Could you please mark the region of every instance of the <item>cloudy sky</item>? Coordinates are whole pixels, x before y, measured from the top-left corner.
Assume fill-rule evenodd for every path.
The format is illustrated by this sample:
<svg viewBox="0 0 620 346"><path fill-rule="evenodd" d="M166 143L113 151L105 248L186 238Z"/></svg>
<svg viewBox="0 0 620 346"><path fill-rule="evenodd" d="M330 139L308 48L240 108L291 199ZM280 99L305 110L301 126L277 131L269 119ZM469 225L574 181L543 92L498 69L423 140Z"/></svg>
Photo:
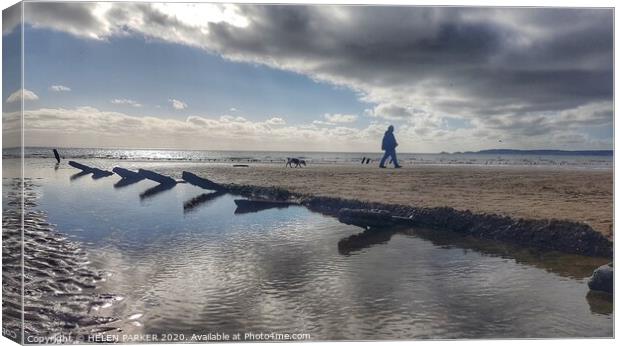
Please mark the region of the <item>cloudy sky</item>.
<svg viewBox="0 0 620 346"><path fill-rule="evenodd" d="M394 124L401 151L414 152L462 151L495 148L608 149L613 148L613 13L610 9L409 7L113 3L26 3L24 10L24 92L20 93L18 74L5 73L3 95L5 128L14 124L23 94L27 145L51 146L277 150L378 151L382 134L389 124ZM19 10L3 12L4 72L20 64L15 52L21 36Z"/></svg>

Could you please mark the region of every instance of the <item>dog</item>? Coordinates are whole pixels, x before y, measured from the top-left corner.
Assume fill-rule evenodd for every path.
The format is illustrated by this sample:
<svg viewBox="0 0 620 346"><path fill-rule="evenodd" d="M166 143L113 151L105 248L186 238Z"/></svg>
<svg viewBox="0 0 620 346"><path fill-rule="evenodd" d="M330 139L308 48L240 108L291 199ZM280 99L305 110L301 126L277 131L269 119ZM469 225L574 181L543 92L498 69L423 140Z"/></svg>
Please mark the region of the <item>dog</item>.
<svg viewBox="0 0 620 346"><path fill-rule="evenodd" d="M303 166L301 165L306 166L306 161L302 159L294 158L287 158L287 162L285 166L285 167L289 167L293 168L293 166L294 164L296 169L297 168Z"/></svg>

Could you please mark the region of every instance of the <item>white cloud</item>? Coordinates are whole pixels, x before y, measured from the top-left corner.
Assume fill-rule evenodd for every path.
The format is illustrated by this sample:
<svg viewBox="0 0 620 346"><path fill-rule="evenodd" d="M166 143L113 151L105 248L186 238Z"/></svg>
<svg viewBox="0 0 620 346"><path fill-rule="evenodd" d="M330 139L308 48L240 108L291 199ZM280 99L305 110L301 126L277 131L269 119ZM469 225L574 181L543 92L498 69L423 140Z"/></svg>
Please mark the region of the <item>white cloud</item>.
<svg viewBox="0 0 620 346"><path fill-rule="evenodd" d="M312 124L317 125L332 126L336 124L330 122L319 120L314 120L312 123Z"/></svg>
<svg viewBox="0 0 620 346"><path fill-rule="evenodd" d="M277 126L286 124L286 122L283 118L279 117L272 117L265 122L270 125L275 125Z"/></svg>
<svg viewBox="0 0 620 346"><path fill-rule="evenodd" d="M31 101L38 100L39 98L34 92L27 89L21 89L14 92L7 98L6 103L10 103L17 102L21 101L22 97L22 90L23 92L23 97L24 101Z"/></svg>
<svg viewBox="0 0 620 346"><path fill-rule="evenodd" d="M328 127L306 124L287 125L283 118L275 117L254 121L238 116L213 116L193 115L183 119L154 117L146 115L132 116L119 112L104 111L91 107L71 108L44 108L24 111L25 145L38 146L112 147L151 147L155 138L159 147L186 149L237 150L357 151L379 151L381 139L389 123L381 121L373 121L363 129L332 124ZM548 147L549 134L541 134L525 137L517 135L507 136L495 129L459 129L450 132L408 123L397 127L395 132L401 152L432 152L442 144L446 151L461 151L465 148L476 150L496 147L500 137L504 145L512 145L524 148ZM609 141L593 139L570 131L552 133L554 140L574 149L603 149L610 145ZM3 128L12 129L11 124L18 124L21 112L4 113Z"/></svg>
<svg viewBox="0 0 620 346"><path fill-rule="evenodd" d="M236 116L226 115L222 115L224 116L220 116L220 120L224 121L235 122L246 122L249 121L245 118L241 116Z"/></svg>
<svg viewBox="0 0 620 346"><path fill-rule="evenodd" d="M338 126L328 129L317 127L312 124L288 125L282 117L275 116L264 120L253 121L237 116L189 116L183 120L145 116L132 116L119 112L104 111L91 107L79 107L75 108L46 108L24 111L24 120L27 145L57 145L82 147L86 146L137 147L152 146L154 137L160 147L181 148L233 150L253 149L260 150L329 150L334 148L347 151L375 149L387 124L374 123L364 129L360 129ZM3 121L7 123L13 118L18 119L19 113L6 114Z"/></svg>
<svg viewBox="0 0 620 346"><path fill-rule="evenodd" d="M326 113L325 115L324 113L324 118L330 123L352 123L356 121L358 117L357 115L347 114L334 114Z"/></svg>
<svg viewBox="0 0 620 346"><path fill-rule="evenodd" d="M228 110L231 112L237 112L238 110L234 107L232 107Z"/></svg>
<svg viewBox="0 0 620 346"><path fill-rule="evenodd" d="M51 85L49 89L52 91L57 92L66 92L71 91L71 88L68 87L63 85Z"/></svg>
<svg viewBox="0 0 620 346"><path fill-rule="evenodd" d="M114 100L110 100L110 103L118 105L127 105L138 108L143 106L139 103L138 102L130 99L112 99Z"/></svg>
<svg viewBox="0 0 620 346"><path fill-rule="evenodd" d="M230 4L215 4L193 3L156 3L152 6L163 13L167 14L186 24L199 28L208 26L208 23L224 23L239 27L245 27L249 24L248 19L239 14L238 8L234 5Z"/></svg>
<svg viewBox="0 0 620 346"><path fill-rule="evenodd" d="M389 104L381 103L373 109L367 109L367 114L377 117L394 120L407 120L412 118L413 113L405 107L400 106L393 104Z"/></svg>
<svg viewBox="0 0 620 346"><path fill-rule="evenodd" d="M187 103L184 102L176 99L169 99L169 101L174 109L181 110L185 109L188 107Z"/></svg>

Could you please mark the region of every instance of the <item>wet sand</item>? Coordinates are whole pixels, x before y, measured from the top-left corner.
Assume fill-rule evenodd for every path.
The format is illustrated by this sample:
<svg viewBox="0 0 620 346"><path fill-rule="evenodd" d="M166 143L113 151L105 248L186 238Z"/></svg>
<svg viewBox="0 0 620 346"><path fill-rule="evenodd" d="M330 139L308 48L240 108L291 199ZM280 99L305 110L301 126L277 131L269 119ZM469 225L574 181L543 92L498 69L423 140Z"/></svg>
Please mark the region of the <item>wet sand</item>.
<svg viewBox="0 0 620 346"><path fill-rule="evenodd" d="M21 329L23 325L25 335L33 338L29 342L42 343L69 342L68 336L74 337L117 329L108 323L115 322L115 318L98 314L99 309L109 306L122 298L111 294L95 292L97 283L104 281L105 274L92 268L86 254L79 245L55 230L54 226L48 223L46 213L35 209L38 193L30 178L26 178L24 186L24 204L25 205L23 239L21 229L21 218L20 183L16 179L5 185L7 204L3 210L2 254L3 302L3 328L9 331L6 335L17 342L21 341ZM21 324L22 301L25 323ZM24 252L22 269L22 239ZM22 293L22 271L24 288Z"/></svg>
<svg viewBox="0 0 620 346"><path fill-rule="evenodd" d="M613 239L613 171L570 168L538 167L474 166L440 166L431 165L407 167L399 170L357 165L311 165L305 168L293 169L274 164L253 164L248 167L234 167L230 164L201 164L183 168L217 182L281 187L294 192L319 196L337 197L372 202L388 203L419 207L449 207L459 210L469 210L475 213L494 213L518 218L541 219L562 219L586 223L608 238ZM180 172L162 167L155 170L180 177Z"/></svg>

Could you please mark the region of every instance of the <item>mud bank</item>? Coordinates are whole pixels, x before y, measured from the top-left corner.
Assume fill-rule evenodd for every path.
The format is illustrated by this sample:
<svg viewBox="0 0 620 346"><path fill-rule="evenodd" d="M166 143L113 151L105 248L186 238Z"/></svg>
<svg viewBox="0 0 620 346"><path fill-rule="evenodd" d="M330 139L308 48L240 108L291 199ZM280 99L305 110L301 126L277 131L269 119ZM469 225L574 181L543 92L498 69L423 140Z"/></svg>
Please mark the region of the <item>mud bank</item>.
<svg viewBox="0 0 620 346"><path fill-rule="evenodd" d="M23 194L25 210L21 212L21 202L22 184L16 179L4 185L6 202L3 211L2 253L3 303L3 330L9 331L4 334L16 341L29 343L56 342L54 338L72 336L72 340L62 339L63 343L75 341L82 336L117 329L108 324L118 319L100 315L98 311L121 299L117 295L97 293L95 290L98 282L105 280L105 273L96 271L91 268L86 254L79 246L55 230L54 226L48 223L46 213L35 210L37 195L35 187L31 179L25 179L23 186ZM22 311L24 319L23 330L25 339L21 341L22 335ZM22 215L24 224L23 239L21 229ZM22 288L23 290L23 311L22 308Z"/></svg>
<svg viewBox="0 0 620 346"><path fill-rule="evenodd" d="M291 200L299 202L311 210L330 215L336 216L341 208L360 209L376 209L387 210L395 216L410 218L406 223L412 226L428 228L436 230L449 230L483 239L490 239L543 250L558 251L589 256L611 258L613 254L613 242L608 239L588 225L572 221L552 219L518 219L495 214L476 214L469 211L460 211L449 207L437 208L419 208L403 205L366 202L354 200L294 193L285 189L277 187L264 187L248 185L226 184L224 185L230 192L249 197L265 197L277 200Z"/></svg>

